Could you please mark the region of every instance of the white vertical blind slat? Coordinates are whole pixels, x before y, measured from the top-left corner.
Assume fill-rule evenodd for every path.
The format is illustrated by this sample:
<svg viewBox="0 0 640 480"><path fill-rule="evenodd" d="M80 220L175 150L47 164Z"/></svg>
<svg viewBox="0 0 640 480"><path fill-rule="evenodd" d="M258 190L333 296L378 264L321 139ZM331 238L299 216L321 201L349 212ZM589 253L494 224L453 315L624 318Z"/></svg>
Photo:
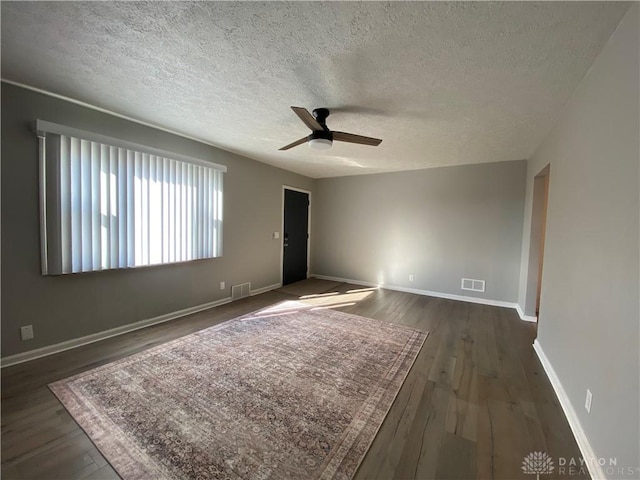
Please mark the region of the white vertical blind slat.
<svg viewBox="0 0 640 480"><path fill-rule="evenodd" d="M189 209L189 203L188 192L190 189L190 182L189 169L187 164L182 164L182 169L181 200L182 203L181 208L181 224L180 229L181 237L181 254L179 260L182 261L187 258L188 246L189 248L188 242L189 240L187 228L188 220L190 214Z"/></svg>
<svg viewBox="0 0 640 480"><path fill-rule="evenodd" d="M145 153L141 154L142 160L142 171L141 175L142 191L142 219L141 223L142 239L142 254L141 265L149 265L150 244L149 237L150 230L149 213L149 155Z"/></svg>
<svg viewBox="0 0 640 480"><path fill-rule="evenodd" d="M91 246L91 260L92 270L101 270L101 211L100 213L101 203L100 172L101 156L101 145L91 141L91 221L91 235L92 239Z"/></svg>
<svg viewBox="0 0 640 480"><path fill-rule="evenodd" d="M208 255L208 245L207 247L209 232L209 224L208 201L208 180L207 169L201 169L202 183L202 192L200 204L200 209L201 207L203 222L202 220L203 230L202 239L200 245L202 249L201 252L201 257L205 259Z"/></svg>
<svg viewBox="0 0 640 480"><path fill-rule="evenodd" d="M162 188L161 184L162 174L162 165L160 156L153 156L153 180L151 186L151 194L150 213L153 221L152 226L151 241L152 245L151 249L152 251L151 262L154 264L162 263L163 231L162 233L162 214L163 210L162 199Z"/></svg>
<svg viewBox="0 0 640 480"><path fill-rule="evenodd" d="M116 173L118 158L118 149L115 147L110 147L109 152L109 158L107 178L109 194L108 207L109 223L109 254L110 268L120 268L117 244L118 240L118 229L119 225L117 219L118 219L117 198L117 185L116 181L117 177Z"/></svg>
<svg viewBox="0 0 640 480"><path fill-rule="evenodd" d="M71 244L72 272L82 271L82 219L81 192L80 141L77 139L70 139L70 153L71 189Z"/></svg>
<svg viewBox="0 0 640 480"><path fill-rule="evenodd" d="M101 248L100 247L101 269L111 269L110 252L110 224L109 205L110 199L109 170L110 152L109 146L101 144L99 175L98 177L100 186L100 207L99 224Z"/></svg>
<svg viewBox="0 0 640 480"><path fill-rule="evenodd" d="M127 197L128 193L127 186L127 165L126 161L127 151L118 147L118 156L116 172L116 178L118 197L118 261L118 267L123 268L128 266L127 230L128 226L127 221Z"/></svg>
<svg viewBox="0 0 640 480"><path fill-rule="evenodd" d="M101 201L104 205L101 204L101 239L102 249L103 269L117 268L114 265L112 268L111 245L111 217L110 213L111 193L110 176L111 148L107 145L102 144L102 154L100 175L101 195Z"/></svg>
<svg viewBox="0 0 640 480"><path fill-rule="evenodd" d="M210 174L211 178L210 185L210 210L211 226L210 253L213 254L216 250L216 236L215 232L216 228L215 196L216 195L217 175L216 171L211 171Z"/></svg>
<svg viewBox="0 0 640 480"><path fill-rule="evenodd" d="M155 156L149 155L149 169L147 177L148 193L147 208L148 214L148 218L147 222L148 230L147 244L148 250L148 260L147 264L151 264L155 263L155 240L154 235L156 231L156 227L155 223L156 219L155 214L155 209L151 207L154 203L155 192L154 191L154 186L156 179L156 165Z"/></svg>
<svg viewBox="0 0 640 480"><path fill-rule="evenodd" d="M210 233L210 214L209 207L210 191L209 184L210 180L209 173L209 169L203 169L203 199L201 204L204 212L204 223L204 236L202 244L203 250L202 254L203 258L207 258L210 253L209 245Z"/></svg>
<svg viewBox="0 0 640 480"><path fill-rule="evenodd" d="M193 189L192 190L191 200L193 221L195 226L194 231L195 233L191 240L192 250L192 254L194 258L200 258L199 252L197 248L199 242L202 229L202 225L199 211L195 207L198 203L200 192L200 183L199 168L196 166L192 166Z"/></svg>
<svg viewBox="0 0 640 480"><path fill-rule="evenodd" d="M213 197L214 199L213 209L214 227L214 238L213 251L222 253L221 235L220 237L219 232L221 225L221 211L222 205L220 193L222 186L222 180L223 178L220 172L214 171Z"/></svg>
<svg viewBox="0 0 640 480"><path fill-rule="evenodd" d="M126 249L127 267L135 267L135 208L136 204L135 187L135 173L136 169L135 152L127 150L125 164L126 172L126 207L125 211L126 221L126 236L125 238L127 245Z"/></svg>
<svg viewBox="0 0 640 480"><path fill-rule="evenodd" d="M215 171L212 172L213 177L212 192L212 217L213 221L212 244L212 252L218 252L217 232L219 227L217 223L218 221L217 213L216 209L217 205L217 192L218 178L221 176Z"/></svg>
<svg viewBox="0 0 640 480"><path fill-rule="evenodd" d="M194 211L196 215L198 227L198 236L194 242L195 257L199 258L203 258L203 238L205 229L203 209L203 197L204 180L202 168L196 165L194 168L196 176L196 191L194 197Z"/></svg>
<svg viewBox="0 0 640 480"><path fill-rule="evenodd" d="M132 236L134 245L133 265L129 265L134 267L137 263L135 261L142 262L142 223L143 219L142 202L142 182L141 177L142 173L141 160L141 154L137 152L134 154L135 162L133 182L134 184L134 193L132 219L134 220L135 230Z"/></svg>
<svg viewBox="0 0 640 480"><path fill-rule="evenodd" d="M81 214L82 212L81 225L82 257L82 267L83 271L88 271L92 270L92 257L91 253L92 239L91 204L91 146L89 141L81 140L80 152L81 160L80 164L81 172ZM83 161L85 157L89 161Z"/></svg>
<svg viewBox="0 0 640 480"><path fill-rule="evenodd" d="M169 179L169 223L170 227L169 236L170 240L169 259L170 263L176 261L177 239L176 216L177 201L176 190L176 162L170 159L169 166L169 170L170 174Z"/></svg>
<svg viewBox="0 0 640 480"><path fill-rule="evenodd" d="M185 229L184 218L186 213L185 192L186 177L185 172L186 166L181 163L177 163L177 174L176 189L177 201L176 216L177 220L176 228L177 242L176 261L178 262L182 261L185 256L184 253L185 243L184 239L185 235Z"/></svg>
<svg viewBox="0 0 640 480"><path fill-rule="evenodd" d="M194 231L198 227L197 222L194 226L193 215L193 208L194 176L194 169L193 165L186 165L187 171L188 186L187 195L187 212L184 230L186 233L186 247L185 258L190 258L193 254L193 243L192 245Z"/></svg>
<svg viewBox="0 0 640 480"><path fill-rule="evenodd" d="M60 140L60 168L61 172L60 181L60 201L61 243L60 248L62 273L72 273L71 229L71 216L72 212L71 191L72 187L71 180L71 143L68 137L62 136Z"/></svg>
<svg viewBox="0 0 640 480"><path fill-rule="evenodd" d="M163 173L162 176L162 202L163 224L162 229L163 241L162 262L167 263L170 261L169 256L169 234L170 230L169 219L169 189L170 185L169 168L169 159L165 158L162 158Z"/></svg>

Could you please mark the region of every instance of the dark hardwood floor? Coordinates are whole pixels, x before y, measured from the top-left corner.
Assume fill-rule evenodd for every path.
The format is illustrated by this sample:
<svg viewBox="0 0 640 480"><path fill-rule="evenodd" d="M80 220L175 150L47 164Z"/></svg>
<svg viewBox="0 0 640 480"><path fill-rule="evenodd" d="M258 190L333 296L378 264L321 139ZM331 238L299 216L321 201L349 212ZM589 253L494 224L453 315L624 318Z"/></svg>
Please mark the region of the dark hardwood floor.
<svg viewBox="0 0 640 480"><path fill-rule="evenodd" d="M514 310L311 279L293 287L258 295L210 310L2 370L2 479L118 479L117 475L46 386L50 383L260 308L285 300L297 299L304 294L309 295L303 301L369 317L408 325L430 333L415 363L358 471L355 479L535 479L521 470L523 457L533 451L544 451L552 457L578 458L580 453L554 392L532 348L536 332L535 324L522 322ZM556 468L553 474L541 476L546 480L561 478L588 478L587 473L564 476Z"/></svg>

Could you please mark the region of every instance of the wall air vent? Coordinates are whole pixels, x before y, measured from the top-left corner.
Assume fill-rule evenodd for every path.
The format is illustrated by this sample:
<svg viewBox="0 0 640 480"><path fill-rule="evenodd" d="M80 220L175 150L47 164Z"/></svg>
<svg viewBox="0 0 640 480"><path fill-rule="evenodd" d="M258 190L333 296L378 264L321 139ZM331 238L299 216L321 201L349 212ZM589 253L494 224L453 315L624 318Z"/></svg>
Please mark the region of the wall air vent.
<svg viewBox="0 0 640 480"><path fill-rule="evenodd" d="M462 282L461 287L462 290L466 290L478 292L485 292L485 281L483 280L470 279L466 278L462 278Z"/></svg>
<svg viewBox="0 0 640 480"><path fill-rule="evenodd" d="M250 294L250 286L251 286L250 282L231 286L231 296L232 300L248 297Z"/></svg>

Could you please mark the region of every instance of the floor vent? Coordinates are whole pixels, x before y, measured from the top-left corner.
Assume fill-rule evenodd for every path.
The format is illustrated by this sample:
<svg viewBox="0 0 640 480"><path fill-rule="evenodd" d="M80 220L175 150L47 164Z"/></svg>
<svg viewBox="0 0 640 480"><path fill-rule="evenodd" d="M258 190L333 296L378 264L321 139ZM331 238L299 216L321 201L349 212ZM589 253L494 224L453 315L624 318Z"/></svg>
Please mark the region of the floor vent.
<svg viewBox="0 0 640 480"><path fill-rule="evenodd" d="M231 286L231 296L232 300L234 300L250 296L250 286L251 286L250 282Z"/></svg>
<svg viewBox="0 0 640 480"><path fill-rule="evenodd" d="M485 292L485 280L478 280L472 279L462 278L462 282L461 287L462 290L466 290L478 292Z"/></svg>

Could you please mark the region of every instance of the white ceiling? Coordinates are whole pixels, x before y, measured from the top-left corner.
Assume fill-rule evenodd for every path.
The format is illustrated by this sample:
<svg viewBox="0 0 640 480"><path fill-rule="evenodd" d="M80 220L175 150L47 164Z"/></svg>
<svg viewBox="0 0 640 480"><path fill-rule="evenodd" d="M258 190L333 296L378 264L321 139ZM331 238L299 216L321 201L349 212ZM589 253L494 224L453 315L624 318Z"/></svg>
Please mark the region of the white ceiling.
<svg viewBox="0 0 640 480"><path fill-rule="evenodd" d="M630 5L616 2L470 3L435 2L431 3L314 3L59 2L2 2L2 78L63 95L197 138L263 162L314 177L325 177L528 158L534 151ZM282 153L278 148L310 133L289 108L290 104L311 109L322 106L334 109L327 122L330 128L384 139L379 147L335 143L331 150L318 152L303 145Z"/></svg>

